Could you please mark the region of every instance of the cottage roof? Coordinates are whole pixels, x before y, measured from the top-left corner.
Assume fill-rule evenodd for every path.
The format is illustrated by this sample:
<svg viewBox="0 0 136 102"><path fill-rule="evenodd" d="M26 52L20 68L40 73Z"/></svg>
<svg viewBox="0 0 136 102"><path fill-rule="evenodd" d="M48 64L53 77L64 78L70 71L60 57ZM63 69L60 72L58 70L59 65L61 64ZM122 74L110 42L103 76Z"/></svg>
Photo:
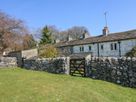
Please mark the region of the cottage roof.
<svg viewBox="0 0 136 102"><path fill-rule="evenodd" d="M115 33L111 33L107 35L103 35L91 37L84 39L78 40L66 41L57 43L56 46L59 47L69 46L78 45L86 44L97 43L103 42L116 41L124 40L131 39L136 39L136 30L132 30L128 31Z"/></svg>

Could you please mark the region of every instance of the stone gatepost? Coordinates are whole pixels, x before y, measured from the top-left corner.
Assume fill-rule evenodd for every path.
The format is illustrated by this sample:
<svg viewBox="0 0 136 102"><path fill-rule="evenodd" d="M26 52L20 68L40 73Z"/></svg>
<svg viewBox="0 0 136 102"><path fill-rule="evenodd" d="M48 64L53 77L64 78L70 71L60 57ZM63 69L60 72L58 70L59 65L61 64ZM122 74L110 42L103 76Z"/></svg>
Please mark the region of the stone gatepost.
<svg viewBox="0 0 136 102"><path fill-rule="evenodd" d="M86 75L84 76L88 77L90 74L90 65L91 55L87 55L86 57L85 55L85 71Z"/></svg>
<svg viewBox="0 0 136 102"><path fill-rule="evenodd" d="M65 74L69 75L70 73L70 57L65 57Z"/></svg>

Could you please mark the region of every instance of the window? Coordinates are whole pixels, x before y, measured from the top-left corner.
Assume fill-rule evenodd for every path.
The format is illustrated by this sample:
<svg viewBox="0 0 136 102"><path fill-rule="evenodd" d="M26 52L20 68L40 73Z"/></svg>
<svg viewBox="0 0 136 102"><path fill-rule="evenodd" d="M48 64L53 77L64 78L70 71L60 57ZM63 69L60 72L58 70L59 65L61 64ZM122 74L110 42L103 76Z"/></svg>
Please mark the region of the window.
<svg viewBox="0 0 136 102"><path fill-rule="evenodd" d="M105 49L104 48L103 44L102 46L101 44L101 50Z"/></svg>
<svg viewBox="0 0 136 102"><path fill-rule="evenodd" d="M111 44L111 50L113 50L113 44Z"/></svg>
<svg viewBox="0 0 136 102"><path fill-rule="evenodd" d="M114 49L117 50L117 44L115 43L114 45Z"/></svg>
<svg viewBox="0 0 136 102"><path fill-rule="evenodd" d="M80 52L83 52L84 51L84 47L82 46L80 46Z"/></svg>
<svg viewBox="0 0 136 102"><path fill-rule="evenodd" d="M112 43L111 46L111 50L117 50L117 43Z"/></svg>
<svg viewBox="0 0 136 102"><path fill-rule="evenodd" d="M88 46L89 50L90 52L91 50L91 45Z"/></svg>
<svg viewBox="0 0 136 102"><path fill-rule="evenodd" d="M71 46L70 48L70 52L72 55L73 51L73 48Z"/></svg>

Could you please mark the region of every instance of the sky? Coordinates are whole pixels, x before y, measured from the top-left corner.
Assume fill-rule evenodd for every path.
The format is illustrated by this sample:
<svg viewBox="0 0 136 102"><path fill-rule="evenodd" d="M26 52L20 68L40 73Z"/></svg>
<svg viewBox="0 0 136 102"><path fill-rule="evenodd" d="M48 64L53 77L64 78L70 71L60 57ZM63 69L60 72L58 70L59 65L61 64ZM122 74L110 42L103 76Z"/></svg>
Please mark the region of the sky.
<svg viewBox="0 0 136 102"><path fill-rule="evenodd" d="M135 29L136 29L136 8L135 3L136 5L136 0L0 0L0 10L18 19L22 19L29 28L32 31L36 30L36 29L44 27L46 25L54 25L60 30L65 30L74 26L85 26L89 31L92 36L94 36L102 34L102 29L104 28L105 24L105 19L104 12L107 12L107 20L110 33L119 32Z"/></svg>

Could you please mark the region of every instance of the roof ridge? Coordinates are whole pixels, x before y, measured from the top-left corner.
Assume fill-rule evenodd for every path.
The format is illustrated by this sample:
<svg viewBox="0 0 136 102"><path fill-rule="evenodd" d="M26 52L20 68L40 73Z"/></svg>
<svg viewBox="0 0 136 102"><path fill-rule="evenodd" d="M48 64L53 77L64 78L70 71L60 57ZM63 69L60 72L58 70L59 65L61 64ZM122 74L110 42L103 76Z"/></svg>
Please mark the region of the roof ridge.
<svg viewBox="0 0 136 102"><path fill-rule="evenodd" d="M136 31L136 29L132 29L132 30L123 31L110 33L108 34L112 34L121 33L125 33L129 32Z"/></svg>

